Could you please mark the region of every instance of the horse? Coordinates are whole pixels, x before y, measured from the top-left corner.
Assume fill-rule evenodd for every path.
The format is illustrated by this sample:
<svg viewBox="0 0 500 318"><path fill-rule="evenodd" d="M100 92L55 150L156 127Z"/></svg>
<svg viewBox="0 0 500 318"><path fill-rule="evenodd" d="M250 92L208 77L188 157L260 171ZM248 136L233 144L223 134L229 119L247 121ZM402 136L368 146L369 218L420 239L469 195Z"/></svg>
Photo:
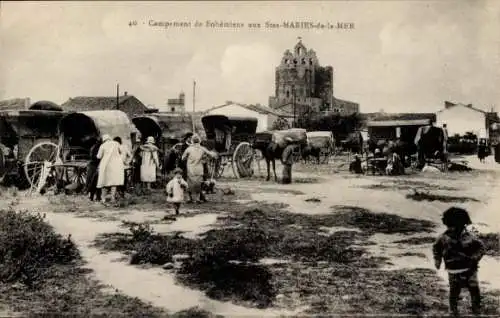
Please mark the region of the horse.
<svg viewBox="0 0 500 318"><path fill-rule="evenodd" d="M301 153L301 157L306 164L311 156L316 159L317 163L318 164L322 163L320 161L321 153L322 149L320 147L316 147L312 145L308 145L304 147L303 146Z"/></svg>

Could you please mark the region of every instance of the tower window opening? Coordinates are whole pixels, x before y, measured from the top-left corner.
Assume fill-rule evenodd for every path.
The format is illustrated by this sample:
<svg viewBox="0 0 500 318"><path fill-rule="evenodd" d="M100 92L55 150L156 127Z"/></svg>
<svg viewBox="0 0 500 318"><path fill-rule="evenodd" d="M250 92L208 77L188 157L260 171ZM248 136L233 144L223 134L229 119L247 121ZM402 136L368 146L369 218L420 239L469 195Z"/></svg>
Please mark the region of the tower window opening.
<svg viewBox="0 0 500 318"><path fill-rule="evenodd" d="M290 93L287 89L286 94L287 99L290 95Z"/></svg>

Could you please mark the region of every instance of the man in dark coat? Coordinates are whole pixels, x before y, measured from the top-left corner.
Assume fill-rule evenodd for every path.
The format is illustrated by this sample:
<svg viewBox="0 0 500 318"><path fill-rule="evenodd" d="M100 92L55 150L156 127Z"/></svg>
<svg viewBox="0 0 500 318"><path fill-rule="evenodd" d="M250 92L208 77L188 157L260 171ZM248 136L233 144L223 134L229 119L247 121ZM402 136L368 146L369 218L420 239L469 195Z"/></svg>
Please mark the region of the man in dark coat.
<svg viewBox="0 0 500 318"><path fill-rule="evenodd" d="M92 201L96 200L97 202L101 201L101 189L97 188L98 171L99 161L100 161L97 157L98 150L101 144L101 140L99 138L95 138L94 145L90 149L90 159L87 165L87 171L86 186L85 193L89 194L89 199Z"/></svg>
<svg viewBox="0 0 500 318"><path fill-rule="evenodd" d="M294 159L293 157L296 146L290 142L293 141L288 137L284 140L287 142L284 150L283 151L281 161L283 165L282 178L282 183L285 184L290 184L292 181L292 167Z"/></svg>

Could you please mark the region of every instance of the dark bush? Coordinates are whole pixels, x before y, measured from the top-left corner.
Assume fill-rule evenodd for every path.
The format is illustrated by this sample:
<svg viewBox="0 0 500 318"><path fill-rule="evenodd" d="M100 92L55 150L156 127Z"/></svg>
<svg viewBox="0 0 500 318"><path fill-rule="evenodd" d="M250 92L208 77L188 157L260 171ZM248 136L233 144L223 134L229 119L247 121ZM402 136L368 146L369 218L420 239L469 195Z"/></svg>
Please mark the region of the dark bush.
<svg viewBox="0 0 500 318"><path fill-rule="evenodd" d="M256 226L251 228L238 228L219 230L214 230L207 232L201 248L193 253L192 258L182 265L180 277L188 284L197 286L206 291L208 296L218 299L229 299L234 298L255 303L262 308L270 305L275 295L275 291L271 283L272 275L266 267L255 263L267 253L270 236L263 230Z"/></svg>
<svg viewBox="0 0 500 318"><path fill-rule="evenodd" d="M19 281L30 287L34 287L39 282L43 280L44 276L51 266L58 264L67 264L80 258L78 250L69 236L66 240L60 235L55 233L52 227L44 220L44 216L37 214L31 214L27 212L17 212L13 210L0 210L0 281L9 283Z"/></svg>

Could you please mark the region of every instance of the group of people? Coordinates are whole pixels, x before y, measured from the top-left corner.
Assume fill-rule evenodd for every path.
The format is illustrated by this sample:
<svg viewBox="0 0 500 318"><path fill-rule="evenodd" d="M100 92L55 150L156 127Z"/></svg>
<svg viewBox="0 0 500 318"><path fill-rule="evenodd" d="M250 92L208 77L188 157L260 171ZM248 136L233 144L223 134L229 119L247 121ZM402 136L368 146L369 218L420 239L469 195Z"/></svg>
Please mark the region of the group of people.
<svg viewBox="0 0 500 318"><path fill-rule="evenodd" d="M207 164L206 157L217 158L217 153L209 150L201 145L201 138L195 134L184 140L182 147L173 147L165 154L163 162L160 162L160 149L156 146L154 137L148 136L144 144L139 145L131 151L122 142L120 136L113 139L108 135L104 135L101 140L96 140L90 151L90 158L87 168L86 192L92 201L97 200L107 204L108 199L113 203L119 195L124 195L129 180L142 184L146 190L151 190L153 184L157 182L159 169L170 180L167 185L166 190L168 197L168 201L173 203L176 213L179 212L180 203L184 200L184 190L188 193L191 201L200 202L207 201L203 191L203 186L206 180Z"/></svg>
<svg viewBox="0 0 500 318"><path fill-rule="evenodd" d="M360 174L365 173L365 170L369 168L368 165L372 165L370 168L375 171L389 175L401 175L405 173L404 166L405 168L405 158L399 141L392 141L386 140L376 144L370 145L367 160L367 166L364 168L360 155L356 154L353 161L350 164L349 170L353 173Z"/></svg>

